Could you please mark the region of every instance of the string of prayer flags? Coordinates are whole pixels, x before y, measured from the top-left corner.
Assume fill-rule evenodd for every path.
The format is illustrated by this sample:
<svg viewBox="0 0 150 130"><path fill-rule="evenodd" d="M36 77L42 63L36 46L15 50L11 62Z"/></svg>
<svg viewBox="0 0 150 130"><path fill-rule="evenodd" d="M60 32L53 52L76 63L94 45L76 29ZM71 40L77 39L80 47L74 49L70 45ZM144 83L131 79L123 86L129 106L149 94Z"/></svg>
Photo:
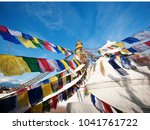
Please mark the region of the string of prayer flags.
<svg viewBox="0 0 150 130"><path fill-rule="evenodd" d="M126 44L131 44L130 47L129 49L128 47L128 51L135 53L136 52L140 52L138 53L143 52L146 50L150 49L150 41L149 43L150 39L150 31L146 29L135 34L130 37L128 37L122 40L125 44L128 43Z"/></svg>
<svg viewBox="0 0 150 130"><path fill-rule="evenodd" d="M43 48L40 46L42 46L49 51L59 53L61 53L67 56L71 55L74 52L70 50L57 45L55 45L51 43L44 40L39 39L28 34L22 33L21 32L12 30L4 26L0 26L0 34L4 40L11 42L15 44L21 44L25 46L27 48Z"/></svg>
<svg viewBox="0 0 150 130"><path fill-rule="evenodd" d="M146 29L135 34L122 40L121 42L111 42L107 44L101 48L100 47L99 51L101 55L114 54L114 52L121 52L121 54L126 55L130 55L136 53L140 53L148 50L149 48L150 50L150 32L148 28L146 28ZM125 46L126 44L126 48Z"/></svg>
<svg viewBox="0 0 150 130"><path fill-rule="evenodd" d="M78 89L76 85L73 85L73 86L69 88L66 90L65 90L57 95L39 104L38 104L31 106L31 108L27 111L30 112L36 112L34 113L41 112L50 112L52 108L53 109L57 109L57 106L59 102L65 101L73 95L74 95L74 94L76 90L77 89Z"/></svg>
<svg viewBox="0 0 150 130"><path fill-rule="evenodd" d="M38 103L43 100L44 96L43 91L41 86L39 87L37 87L22 93L17 95L5 98L0 100L0 112L17 112L18 108L20 111L20 108L22 112L45 112L45 111L49 112L52 108L56 109L57 107L57 103L61 101L65 101L69 98L75 93L76 89L78 89L76 85L72 85L71 87L66 90L65 90L57 95L41 103ZM81 83L83 82L78 81L77 84Z"/></svg>
<svg viewBox="0 0 150 130"><path fill-rule="evenodd" d="M92 94L91 95L91 100L94 106L102 113L124 113L122 111L114 107L99 99L95 96Z"/></svg>
<svg viewBox="0 0 150 130"><path fill-rule="evenodd" d="M4 75L9 76L16 75L20 75L27 72L52 72L56 69L57 71L61 71L67 69L70 64L67 63L69 63L73 64L69 67L74 67L71 69L74 69L80 65L82 64L76 60L71 60L73 61L67 60L50 60L39 58L24 57L16 56L4 55L0 54L0 70Z"/></svg>
<svg viewBox="0 0 150 130"><path fill-rule="evenodd" d="M44 98L51 94L56 92L61 89L64 85L73 80L72 75L67 73L63 71L58 74L57 74L51 78L46 79L37 83L32 86L29 86L29 90L27 87L27 89L23 88L23 91L19 90L19 92L17 92L16 91L15 96L8 97L0 100L0 112L17 112L17 110L21 111L22 112L26 111L29 112L40 112L44 110L48 111L48 109L55 108L57 107L57 103L60 101L66 100L73 95L75 91L76 85L72 85L71 87L66 90L65 90L54 97L53 97L47 102L42 102L42 105L37 103L43 101L43 97ZM77 77L84 72L84 67L77 71L78 74ZM82 84L82 77L77 83L78 85L81 84ZM31 108L31 109L28 108L32 107ZM29 109L28 111L26 110ZM78 72L79 70L79 74ZM36 105L38 106L35 106Z"/></svg>
<svg viewBox="0 0 150 130"><path fill-rule="evenodd" d="M65 85L69 82L73 81L76 77L74 77L71 75L70 74L68 70L65 70L57 74L56 75L44 80L32 85L27 88L21 86L21 88L17 87L17 90L15 90L17 94L27 91L34 88L41 87L42 85L43 95L45 97L50 94L59 90ZM84 67L82 68L76 72L79 74L76 76L78 76L84 73Z"/></svg>

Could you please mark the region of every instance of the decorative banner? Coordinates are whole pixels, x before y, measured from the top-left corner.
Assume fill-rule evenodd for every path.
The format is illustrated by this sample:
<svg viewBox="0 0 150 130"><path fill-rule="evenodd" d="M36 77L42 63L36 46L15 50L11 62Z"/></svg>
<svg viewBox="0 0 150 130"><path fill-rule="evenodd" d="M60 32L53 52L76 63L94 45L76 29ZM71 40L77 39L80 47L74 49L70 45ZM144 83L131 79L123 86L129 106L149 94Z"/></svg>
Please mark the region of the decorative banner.
<svg viewBox="0 0 150 130"><path fill-rule="evenodd" d="M51 109L57 109L57 104L60 102L68 100L69 98L73 96L75 92L79 89L76 85L73 85L73 86L66 90L65 90L57 95L39 104L32 106L31 107L28 111L29 112L36 112L34 113L41 112L50 112Z"/></svg>
<svg viewBox="0 0 150 130"><path fill-rule="evenodd" d="M27 48L43 48L40 46L42 46L46 49L52 52L61 53L66 55L67 56L71 55L74 52L70 50L57 45L55 45L51 43L44 40L39 39L35 37L30 36L29 34L25 34L17 31L12 30L4 26L0 26L0 34L4 40L6 40L15 44L22 44Z"/></svg>
<svg viewBox="0 0 150 130"><path fill-rule="evenodd" d="M137 33L136 34L131 36L131 37L126 38L123 40L121 40L125 43L131 44L131 47L127 50L133 53L138 52L140 53L145 51L149 49L150 49L150 31L146 30L142 30L144 31L141 31Z"/></svg>
<svg viewBox="0 0 150 130"><path fill-rule="evenodd" d="M92 94L91 95L91 100L94 106L102 113L124 113L122 111L117 109L117 108L114 107L99 99L95 96Z"/></svg>
<svg viewBox="0 0 150 130"><path fill-rule="evenodd" d="M36 109L38 109L42 107L38 104L38 106L35 106L36 105L43 100L43 98L44 98L56 92L61 89L68 83L69 83L82 74L83 75L82 78L75 84L82 84L82 81L85 76L85 74L83 74L84 70L84 67L79 70L77 70L77 76L75 77L70 76L72 75L66 75L62 74L63 72L60 73L50 78L44 80L39 83L34 84L34 88L33 86L30 86L30 89L23 89L23 91L19 90L18 93L17 91L15 96L13 96L13 95L9 97L3 98L0 99L0 112L24 112L25 108L30 108L30 106L34 106L32 111L34 111L35 113ZM60 93L57 95L55 96L58 96L60 101L65 100L67 100L74 92L75 91L71 89L73 88L68 88L68 89L63 91L59 97ZM53 97L49 99L52 100L52 103L50 108L56 108L57 106L57 102L56 97ZM44 104L43 106L47 106L46 103L41 103ZM41 108L44 109L43 107ZM72 86L74 86L73 84Z"/></svg>
<svg viewBox="0 0 150 130"><path fill-rule="evenodd" d="M75 60L69 61L71 60L49 60L40 58L36 58L22 57L16 56L4 55L0 54L0 71L6 76L20 75L27 72L52 72L56 69L57 71L61 71L65 69L68 69L67 66L73 67L71 68L74 69L80 65L82 64L79 61Z"/></svg>
<svg viewBox="0 0 150 130"><path fill-rule="evenodd" d="M139 32L134 35L131 36L124 39L120 42L112 42L108 41L106 45L105 45L99 49L99 53L104 56L104 55L113 54L116 52L121 52L121 54L126 55L130 55L138 52L140 53L145 51L149 49L150 49L150 31L148 30L144 30L140 32ZM128 48L125 48L125 44L126 46ZM128 45L130 44L130 46ZM129 49L128 47L129 46Z"/></svg>

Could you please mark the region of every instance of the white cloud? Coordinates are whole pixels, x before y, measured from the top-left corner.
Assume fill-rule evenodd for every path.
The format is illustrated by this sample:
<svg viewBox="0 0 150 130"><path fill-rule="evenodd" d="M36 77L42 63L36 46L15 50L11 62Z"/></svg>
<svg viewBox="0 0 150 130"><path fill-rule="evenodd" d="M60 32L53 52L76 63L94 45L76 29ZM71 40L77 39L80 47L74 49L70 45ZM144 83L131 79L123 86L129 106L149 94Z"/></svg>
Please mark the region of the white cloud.
<svg viewBox="0 0 150 130"><path fill-rule="evenodd" d="M15 84L17 84L21 82L21 80L16 80L10 77L1 77L0 79L0 83L5 82L9 82Z"/></svg>
<svg viewBox="0 0 150 130"><path fill-rule="evenodd" d="M39 3L25 3L23 7L24 11L29 15L33 17L33 19L37 20L44 24L47 28L56 30L61 29L63 27L63 23L64 21L61 16L63 12L62 12L60 8L58 8L56 4L52 2L50 3L46 3L43 2Z"/></svg>

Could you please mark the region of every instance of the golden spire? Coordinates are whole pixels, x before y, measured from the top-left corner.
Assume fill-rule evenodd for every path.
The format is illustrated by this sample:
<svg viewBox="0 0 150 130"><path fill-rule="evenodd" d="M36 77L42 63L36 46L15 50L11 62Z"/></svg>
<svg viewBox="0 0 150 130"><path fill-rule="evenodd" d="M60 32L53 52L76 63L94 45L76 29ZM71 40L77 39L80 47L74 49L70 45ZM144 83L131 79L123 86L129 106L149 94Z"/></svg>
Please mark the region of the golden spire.
<svg viewBox="0 0 150 130"><path fill-rule="evenodd" d="M80 38L76 44L76 49L81 48L83 48L83 44L80 40Z"/></svg>

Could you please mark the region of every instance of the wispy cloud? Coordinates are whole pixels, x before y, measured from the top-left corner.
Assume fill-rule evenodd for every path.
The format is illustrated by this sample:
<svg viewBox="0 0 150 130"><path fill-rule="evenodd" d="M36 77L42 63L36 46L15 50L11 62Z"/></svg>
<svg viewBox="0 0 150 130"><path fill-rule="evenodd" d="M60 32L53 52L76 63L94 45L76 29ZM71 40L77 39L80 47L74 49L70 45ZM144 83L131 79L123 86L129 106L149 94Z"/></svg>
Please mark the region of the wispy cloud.
<svg viewBox="0 0 150 130"><path fill-rule="evenodd" d="M128 6L126 9L123 9L123 6L121 6L117 3L103 3L105 4L101 4L97 9L97 14L95 17L96 21L95 26L95 32L93 36L88 39L87 40L86 42L88 43L89 47L94 46L101 46L106 43L107 40L115 41L114 40L120 41L124 38L128 36L129 36L135 32L135 29L131 30L131 26L133 28L137 25L138 21L139 20L135 21L135 17L132 14L132 10L133 8ZM91 42L92 45L90 45ZM130 29L130 33L129 31Z"/></svg>
<svg viewBox="0 0 150 130"><path fill-rule="evenodd" d="M50 29L57 29L62 27L63 21L60 16L60 12L58 8L55 9L55 7L56 7L54 3L49 4L47 3L42 2L40 3L25 3L23 7L24 11L34 19L39 21L44 24L44 25Z"/></svg>
<svg viewBox="0 0 150 130"><path fill-rule="evenodd" d="M7 76L3 77L5 76L2 77L1 75L0 79L0 83L6 82L10 82L11 83L16 84L20 82L21 82L21 81L14 79L11 77L5 77Z"/></svg>

